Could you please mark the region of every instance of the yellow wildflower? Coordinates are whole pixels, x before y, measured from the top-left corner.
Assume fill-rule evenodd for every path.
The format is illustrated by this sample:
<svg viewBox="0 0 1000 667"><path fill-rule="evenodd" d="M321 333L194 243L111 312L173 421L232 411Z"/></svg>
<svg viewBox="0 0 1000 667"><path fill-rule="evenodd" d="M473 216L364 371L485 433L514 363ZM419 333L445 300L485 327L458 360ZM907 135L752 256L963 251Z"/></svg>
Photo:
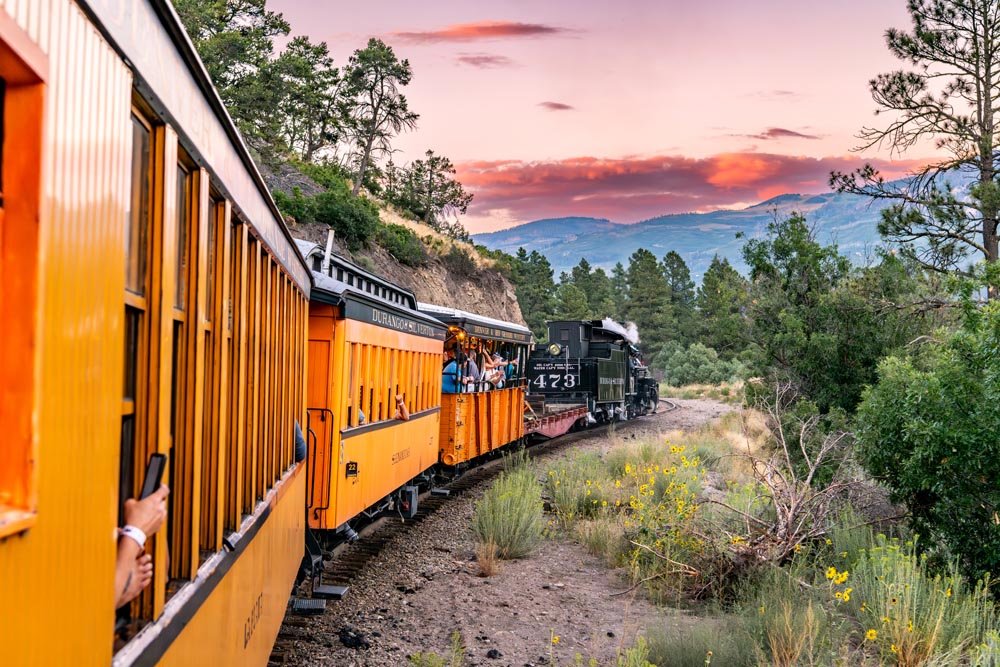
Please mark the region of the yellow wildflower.
<svg viewBox="0 0 1000 667"><path fill-rule="evenodd" d="M826 571L826 579L830 580L834 579L837 575L837 569L833 566L829 566Z"/></svg>
<svg viewBox="0 0 1000 667"><path fill-rule="evenodd" d="M890 649L891 653L895 654L898 653L898 647L894 643L890 645Z"/></svg>
<svg viewBox="0 0 1000 667"><path fill-rule="evenodd" d="M558 644L561 638L557 635L552 635L551 639L551 643L554 645Z"/></svg>
<svg viewBox="0 0 1000 667"><path fill-rule="evenodd" d="M913 624L912 620L908 620L907 625L907 632L912 632L913 630Z"/></svg>
<svg viewBox="0 0 1000 667"><path fill-rule="evenodd" d="M866 631L865 635L865 639L869 641L876 641L878 634L877 630L871 628Z"/></svg>

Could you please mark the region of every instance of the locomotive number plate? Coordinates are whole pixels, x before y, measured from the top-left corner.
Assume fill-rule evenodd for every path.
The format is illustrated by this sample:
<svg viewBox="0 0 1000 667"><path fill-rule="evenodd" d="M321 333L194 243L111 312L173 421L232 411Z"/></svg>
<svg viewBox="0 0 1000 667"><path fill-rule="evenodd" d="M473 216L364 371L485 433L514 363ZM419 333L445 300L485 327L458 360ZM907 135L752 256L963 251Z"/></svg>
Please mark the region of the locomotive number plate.
<svg viewBox="0 0 1000 667"><path fill-rule="evenodd" d="M551 361L534 361L529 369L530 385L537 390L571 390L580 386L580 366L578 361L553 360Z"/></svg>
<svg viewBox="0 0 1000 667"><path fill-rule="evenodd" d="M358 462L351 461L346 463L345 471L345 475L347 478L354 477L358 477Z"/></svg>

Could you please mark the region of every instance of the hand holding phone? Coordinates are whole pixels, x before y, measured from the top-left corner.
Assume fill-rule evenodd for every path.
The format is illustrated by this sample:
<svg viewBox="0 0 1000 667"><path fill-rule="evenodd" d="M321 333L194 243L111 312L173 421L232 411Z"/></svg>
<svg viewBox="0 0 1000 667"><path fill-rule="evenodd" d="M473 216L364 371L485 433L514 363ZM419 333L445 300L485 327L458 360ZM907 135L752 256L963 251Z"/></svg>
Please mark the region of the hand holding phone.
<svg viewBox="0 0 1000 667"><path fill-rule="evenodd" d="M124 515L126 526L133 526L142 531L145 536L151 535L157 531L167 517L167 507L166 500L169 494L169 489L161 484L166 465L166 456L162 454L153 454L148 462L140 500L130 499L125 502Z"/></svg>
<svg viewBox="0 0 1000 667"><path fill-rule="evenodd" d="M148 497L160 488L166 465L167 456L159 453L155 453L151 455L146 468L144 482L140 496L140 500Z"/></svg>

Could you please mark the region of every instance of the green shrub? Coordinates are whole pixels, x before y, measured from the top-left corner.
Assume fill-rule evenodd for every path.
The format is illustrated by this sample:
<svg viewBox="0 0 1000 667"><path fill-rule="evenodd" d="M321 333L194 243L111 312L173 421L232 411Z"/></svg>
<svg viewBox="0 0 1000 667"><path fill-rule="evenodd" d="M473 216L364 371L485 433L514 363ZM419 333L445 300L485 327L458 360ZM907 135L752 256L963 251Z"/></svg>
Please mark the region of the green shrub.
<svg viewBox="0 0 1000 667"><path fill-rule="evenodd" d="M721 667L751 667L757 664L753 643L742 628L739 617L726 615L718 618L700 619L696 623L688 627L660 628L650 631L647 637L649 652L648 659L658 667L703 667L707 665L717 665Z"/></svg>
<svg viewBox="0 0 1000 667"><path fill-rule="evenodd" d="M862 632L870 633L868 640L885 658L901 665L948 664L967 664L994 637L998 627L997 613L987 591L987 582L968 586L962 576L955 571L931 576L925 556L918 556L914 539L904 542L879 535L873 547L864 551L855 563L853 571L842 572L831 566L827 572L831 592L841 607L857 619Z"/></svg>
<svg viewBox="0 0 1000 667"><path fill-rule="evenodd" d="M282 212L291 216L301 223L319 223L329 225L351 250L356 250L367 244L375 235L380 224L377 205L363 196L353 197L345 180L332 178L327 182L323 183L328 189L312 197L304 196L298 188L294 188L291 196L278 190L274 194L275 203Z"/></svg>
<svg viewBox="0 0 1000 667"><path fill-rule="evenodd" d="M464 250L457 245L453 245L448 252L442 257L442 261L446 269L453 274L460 277L470 277L476 274L477 270L475 262L469 253Z"/></svg>
<svg viewBox="0 0 1000 667"><path fill-rule="evenodd" d="M720 358L717 351L700 343L695 343L685 348L680 344L675 342L667 345L653 360L653 367L664 371L664 379L669 385L676 386L705 383L710 384L718 384L739 379L746 373L745 367L736 359L728 361Z"/></svg>
<svg viewBox="0 0 1000 667"><path fill-rule="evenodd" d="M413 267L422 266L428 262L429 256L423 244L418 236L405 226L390 223L385 225L379 225L376 237L376 242L390 253L396 260L405 265Z"/></svg>
<svg viewBox="0 0 1000 667"><path fill-rule="evenodd" d="M412 667L462 667L465 663L465 650L460 633L456 631L451 634L451 644L448 656L441 656L432 652L421 652L408 656L408 660Z"/></svg>
<svg viewBox="0 0 1000 667"><path fill-rule="evenodd" d="M753 641L759 664L783 666L830 664L820 657L830 654L842 633L837 631L842 623L841 619L831 614L824 606L825 600L809 584L818 576L808 558L798 558L780 568L765 566L749 574L742 583L738 597L743 631Z"/></svg>
<svg viewBox="0 0 1000 667"><path fill-rule="evenodd" d="M1000 382L1000 304L995 301L980 310L968 304L964 327L938 343L925 343L915 355L888 357L878 366L879 383L865 391L857 416L858 456L868 472L888 486L895 501L904 503L912 514L913 528L933 544L943 544L959 559L965 573L975 579L987 572L1000 572L1000 530L997 526L997 509L1000 505Z"/></svg>
<svg viewBox="0 0 1000 667"><path fill-rule="evenodd" d="M595 517L606 505L606 501L610 498L609 491L614 486L609 470L599 454L592 452L579 452L571 455L546 472L546 492L557 515L565 523L581 517Z"/></svg>
<svg viewBox="0 0 1000 667"><path fill-rule="evenodd" d="M626 650L618 656L617 663L617 667L658 667L649 661L649 648L645 639L640 636L637 640L636 645Z"/></svg>
<svg viewBox="0 0 1000 667"><path fill-rule="evenodd" d="M541 497L541 488L531 469L525 465L504 471L476 504L473 520L473 530L480 543L494 543L501 559L513 559L526 557L534 550L541 538L543 526L543 505Z"/></svg>

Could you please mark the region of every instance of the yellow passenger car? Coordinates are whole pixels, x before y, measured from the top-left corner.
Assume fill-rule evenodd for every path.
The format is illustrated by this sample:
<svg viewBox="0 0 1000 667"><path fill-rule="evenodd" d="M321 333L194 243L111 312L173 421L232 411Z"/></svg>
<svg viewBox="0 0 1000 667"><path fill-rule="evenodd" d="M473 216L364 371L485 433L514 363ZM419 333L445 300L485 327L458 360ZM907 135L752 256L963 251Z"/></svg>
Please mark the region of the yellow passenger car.
<svg viewBox="0 0 1000 667"><path fill-rule="evenodd" d="M523 372L532 338L530 329L516 324L443 306L420 303L420 311L443 322L449 329L444 349L466 356L474 365L460 371L457 382L460 393L442 393L441 409L440 460L446 467L462 467L471 460L491 453L509 444L520 442L524 435L524 391ZM485 372L494 357L500 365L493 372L503 371L503 379L494 383L484 377L471 378L466 370Z"/></svg>
<svg viewBox="0 0 1000 667"><path fill-rule="evenodd" d="M348 521L364 513L369 516L386 509L414 512L417 482L430 480L428 470L437 463L441 397L440 374L445 326L417 310L414 294L334 255L324 258L317 245L299 242L303 253L316 268L309 312L308 428L309 462L308 520L312 529L348 531ZM396 403L402 400L405 411Z"/></svg>
<svg viewBox="0 0 1000 667"><path fill-rule="evenodd" d="M0 429L0 665L266 664L303 553L306 478L293 450L294 423L305 419L305 363L310 274L169 3L165 0L0 0L0 322ZM153 556L154 578L142 597L116 613L115 557L124 500L138 495L147 461L153 452L167 454L168 520L144 547Z"/></svg>

